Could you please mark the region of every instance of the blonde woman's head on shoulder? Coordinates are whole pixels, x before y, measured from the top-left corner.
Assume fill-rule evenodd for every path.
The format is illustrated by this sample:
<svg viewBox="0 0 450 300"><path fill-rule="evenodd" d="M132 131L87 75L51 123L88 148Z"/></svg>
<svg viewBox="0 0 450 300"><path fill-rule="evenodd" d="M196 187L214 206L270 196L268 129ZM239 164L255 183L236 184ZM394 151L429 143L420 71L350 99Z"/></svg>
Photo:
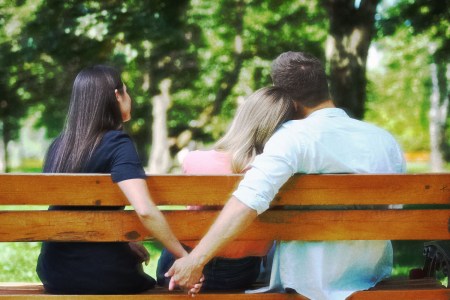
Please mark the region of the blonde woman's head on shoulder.
<svg viewBox="0 0 450 300"><path fill-rule="evenodd" d="M262 88L256 91L246 98L244 102L239 108L227 133L216 143L215 150L229 152L232 157L232 168L234 172L239 173L245 171L256 155L262 153L265 144L278 128L285 122L294 118L295 114L295 108L293 100L285 90L280 87L273 86Z"/></svg>

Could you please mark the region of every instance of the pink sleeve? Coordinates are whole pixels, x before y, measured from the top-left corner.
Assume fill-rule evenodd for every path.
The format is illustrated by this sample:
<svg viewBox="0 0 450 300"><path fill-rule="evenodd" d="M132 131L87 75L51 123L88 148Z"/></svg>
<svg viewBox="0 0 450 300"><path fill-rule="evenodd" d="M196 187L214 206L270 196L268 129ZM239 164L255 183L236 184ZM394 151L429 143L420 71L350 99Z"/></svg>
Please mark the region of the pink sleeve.
<svg viewBox="0 0 450 300"><path fill-rule="evenodd" d="M187 167L188 161L187 163L188 154L183 161L182 164L182 170L183 174L186 174L187 172Z"/></svg>
<svg viewBox="0 0 450 300"><path fill-rule="evenodd" d="M195 166L197 161L198 164L198 155L195 154L198 152L194 151L190 151L192 152L187 153L183 161L182 166L182 170L184 174L192 174L192 168L193 164Z"/></svg>

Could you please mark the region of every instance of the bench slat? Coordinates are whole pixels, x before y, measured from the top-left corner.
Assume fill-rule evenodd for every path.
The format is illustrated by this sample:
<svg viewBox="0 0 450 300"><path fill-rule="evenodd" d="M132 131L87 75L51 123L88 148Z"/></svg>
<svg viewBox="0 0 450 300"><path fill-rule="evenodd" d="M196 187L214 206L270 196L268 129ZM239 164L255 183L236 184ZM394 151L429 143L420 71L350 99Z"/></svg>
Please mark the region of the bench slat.
<svg viewBox="0 0 450 300"><path fill-rule="evenodd" d="M4 297L7 299L24 300L37 299L42 300L46 299L51 300L63 299L64 300L142 300L182 300L191 299L185 294L158 294L146 293L148 294L128 295L48 295L44 294L34 295L0 295L0 299ZM234 300L238 299L259 300L307 300L309 299L300 295L284 294L258 294L254 295L242 294L223 294L217 293L215 294L199 294L194 298L197 300ZM432 300L438 300L441 298L435 298Z"/></svg>
<svg viewBox="0 0 450 300"><path fill-rule="evenodd" d="M29 299L46 299L53 300L57 299L72 300L86 299L107 300L149 299L156 300L183 300L187 299L186 294L169 292L160 289L152 290L142 294L132 295L48 295L43 292L42 285L38 284L12 284L8 286L6 282L0 285L0 299L28 300ZM448 300L450 297L450 289L426 289L410 290L401 289L397 290L387 290L361 291L353 294L346 299L351 300L376 300L385 299L408 300L414 299L427 300ZM228 292L227 294L221 293L200 293L194 298L200 300L233 300L237 299L260 300L307 300L305 296L294 294L247 294Z"/></svg>
<svg viewBox="0 0 450 300"><path fill-rule="evenodd" d="M450 299L450 289L433 289L429 290L425 289L426 290L392 290L386 291L382 290L374 291L364 291L356 292L346 299L348 300L379 300L384 299L407 300L446 300Z"/></svg>
<svg viewBox="0 0 450 300"><path fill-rule="evenodd" d="M66 300L75 299L86 299L105 300L116 299L120 300L135 299L169 300L184 300L189 299L185 292L178 291L170 292L165 288L157 287L140 294L116 295L52 295L46 294L41 283L0 283L0 299L4 298L17 300L34 298L41 299L62 299ZM196 295L195 299L232 300L238 299L259 300L288 300L292 299L299 300L307 300L309 299L301 295L291 294L268 293L266 294L247 294L229 291L225 294L224 292L206 293L208 292L202 293Z"/></svg>
<svg viewBox="0 0 450 300"><path fill-rule="evenodd" d="M395 240L450 240L449 226L450 208L439 210L325 210L283 211L271 210L261 215L238 239L247 240L265 240L269 239L284 240L300 239L305 240L355 240L359 239L376 240L390 239ZM129 241L147 239L151 239L150 234L143 228L134 211L0 211L0 242L9 241L39 241L44 240L67 241ZM165 211L164 213L176 236L181 240L197 240L203 236L217 215L217 211Z"/></svg>
<svg viewBox="0 0 450 300"><path fill-rule="evenodd" d="M359 204L450 204L450 174L393 175L296 175L287 182L273 202L274 205L319 205L344 204L348 205ZM79 205L127 205L128 203L116 185L112 183L109 175L50 174L0 174L0 204L5 205L50 205L54 204ZM157 175L151 175L147 180L152 197L157 205L221 205L226 201L240 180L240 175L213 176Z"/></svg>

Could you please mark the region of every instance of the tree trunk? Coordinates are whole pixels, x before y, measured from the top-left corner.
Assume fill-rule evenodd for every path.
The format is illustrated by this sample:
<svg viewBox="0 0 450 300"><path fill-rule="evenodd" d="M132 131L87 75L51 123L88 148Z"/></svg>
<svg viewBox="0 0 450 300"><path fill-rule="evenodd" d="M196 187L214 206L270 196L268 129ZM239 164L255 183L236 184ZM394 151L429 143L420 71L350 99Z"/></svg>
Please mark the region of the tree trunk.
<svg viewBox="0 0 450 300"><path fill-rule="evenodd" d="M444 159L446 162L450 162L450 133L449 129L450 121L449 114L450 116L450 92L449 94L450 88L450 64L447 59L444 59L440 69L442 70L442 77L439 77L442 84L440 85L441 89L441 99L446 102L445 119L442 134L442 145L441 149L444 155Z"/></svg>
<svg viewBox="0 0 450 300"><path fill-rule="evenodd" d="M2 134L3 140L3 150L4 148L3 157L5 163L4 167L4 171L5 173L9 173L11 170L9 166L9 160L8 145L11 140L11 129L8 123L8 122L3 121L3 130Z"/></svg>
<svg viewBox="0 0 450 300"><path fill-rule="evenodd" d="M171 81L170 79L163 79L159 86L161 93L153 98L153 115L152 138L152 148L148 166L149 172L153 174L163 174L168 172L171 166L171 161L170 157L168 136L167 121L167 111L171 103L170 91Z"/></svg>
<svg viewBox="0 0 450 300"><path fill-rule="evenodd" d="M448 78L446 62L440 63L438 58L431 52L433 60L430 66L432 89L430 97L429 125L430 141L430 167L432 172L440 172L444 171L444 150L447 145L445 137L446 122L448 117L449 99L446 91Z"/></svg>
<svg viewBox="0 0 450 300"><path fill-rule="evenodd" d="M374 26L376 7L380 0L361 0L358 8L354 0L324 0L329 15L330 21L329 35L327 41L326 52L327 60L329 65L330 83L330 88L333 100L337 106L344 109L353 117L360 119L364 118L366 94L366 64L368 52L374 30Z"/></svg>
<svg viewBox="0 0 450 300"><path fill-rule="evenodd" d="M6 171L6 167L7 155L6 146L4 142L3 127L3 122L0 121L0 131L1 135L0 144L0 173L4 173Z"/></svg>

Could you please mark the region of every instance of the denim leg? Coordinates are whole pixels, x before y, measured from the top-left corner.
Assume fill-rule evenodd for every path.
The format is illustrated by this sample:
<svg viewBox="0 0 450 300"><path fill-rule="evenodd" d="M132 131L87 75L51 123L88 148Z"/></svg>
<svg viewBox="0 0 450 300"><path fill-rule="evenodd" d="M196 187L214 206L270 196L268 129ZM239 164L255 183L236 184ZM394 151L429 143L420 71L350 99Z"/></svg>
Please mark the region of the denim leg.
<svg viewBox="0 0 450 300"><path fill-rule="evenodd" d="M249 288L256 280L259 274L261 261L261 257L244 257L246 258L235 259L219 258L215 258L205 266L204 271L205 281L201 290L243 290Z"/></svg>
<svg viewBox="0 0 450 300"><path fill-rule="evenodd" d="M249 288L257 279L260 271L261 257L246 257L244 258L235 259L219 258L214 258L207 264L205 266L203 273L205 280L202 287L202 290L243 290ZM157 265L156 275L158 285L163 286L168 286L171 278L165 278L164 274L168 271L175 261L175 257L166 249L163 250Z"/></svg>
<svg viewBox="0 0 450 300"><path fill-rule="evenodd" d="M161 251L161 255L158 261L157 267L156 271L157 283L160 286L168 286L170 279L165 277L164 274L168 271L175 261L175 257L165 248Z"/></svg>

